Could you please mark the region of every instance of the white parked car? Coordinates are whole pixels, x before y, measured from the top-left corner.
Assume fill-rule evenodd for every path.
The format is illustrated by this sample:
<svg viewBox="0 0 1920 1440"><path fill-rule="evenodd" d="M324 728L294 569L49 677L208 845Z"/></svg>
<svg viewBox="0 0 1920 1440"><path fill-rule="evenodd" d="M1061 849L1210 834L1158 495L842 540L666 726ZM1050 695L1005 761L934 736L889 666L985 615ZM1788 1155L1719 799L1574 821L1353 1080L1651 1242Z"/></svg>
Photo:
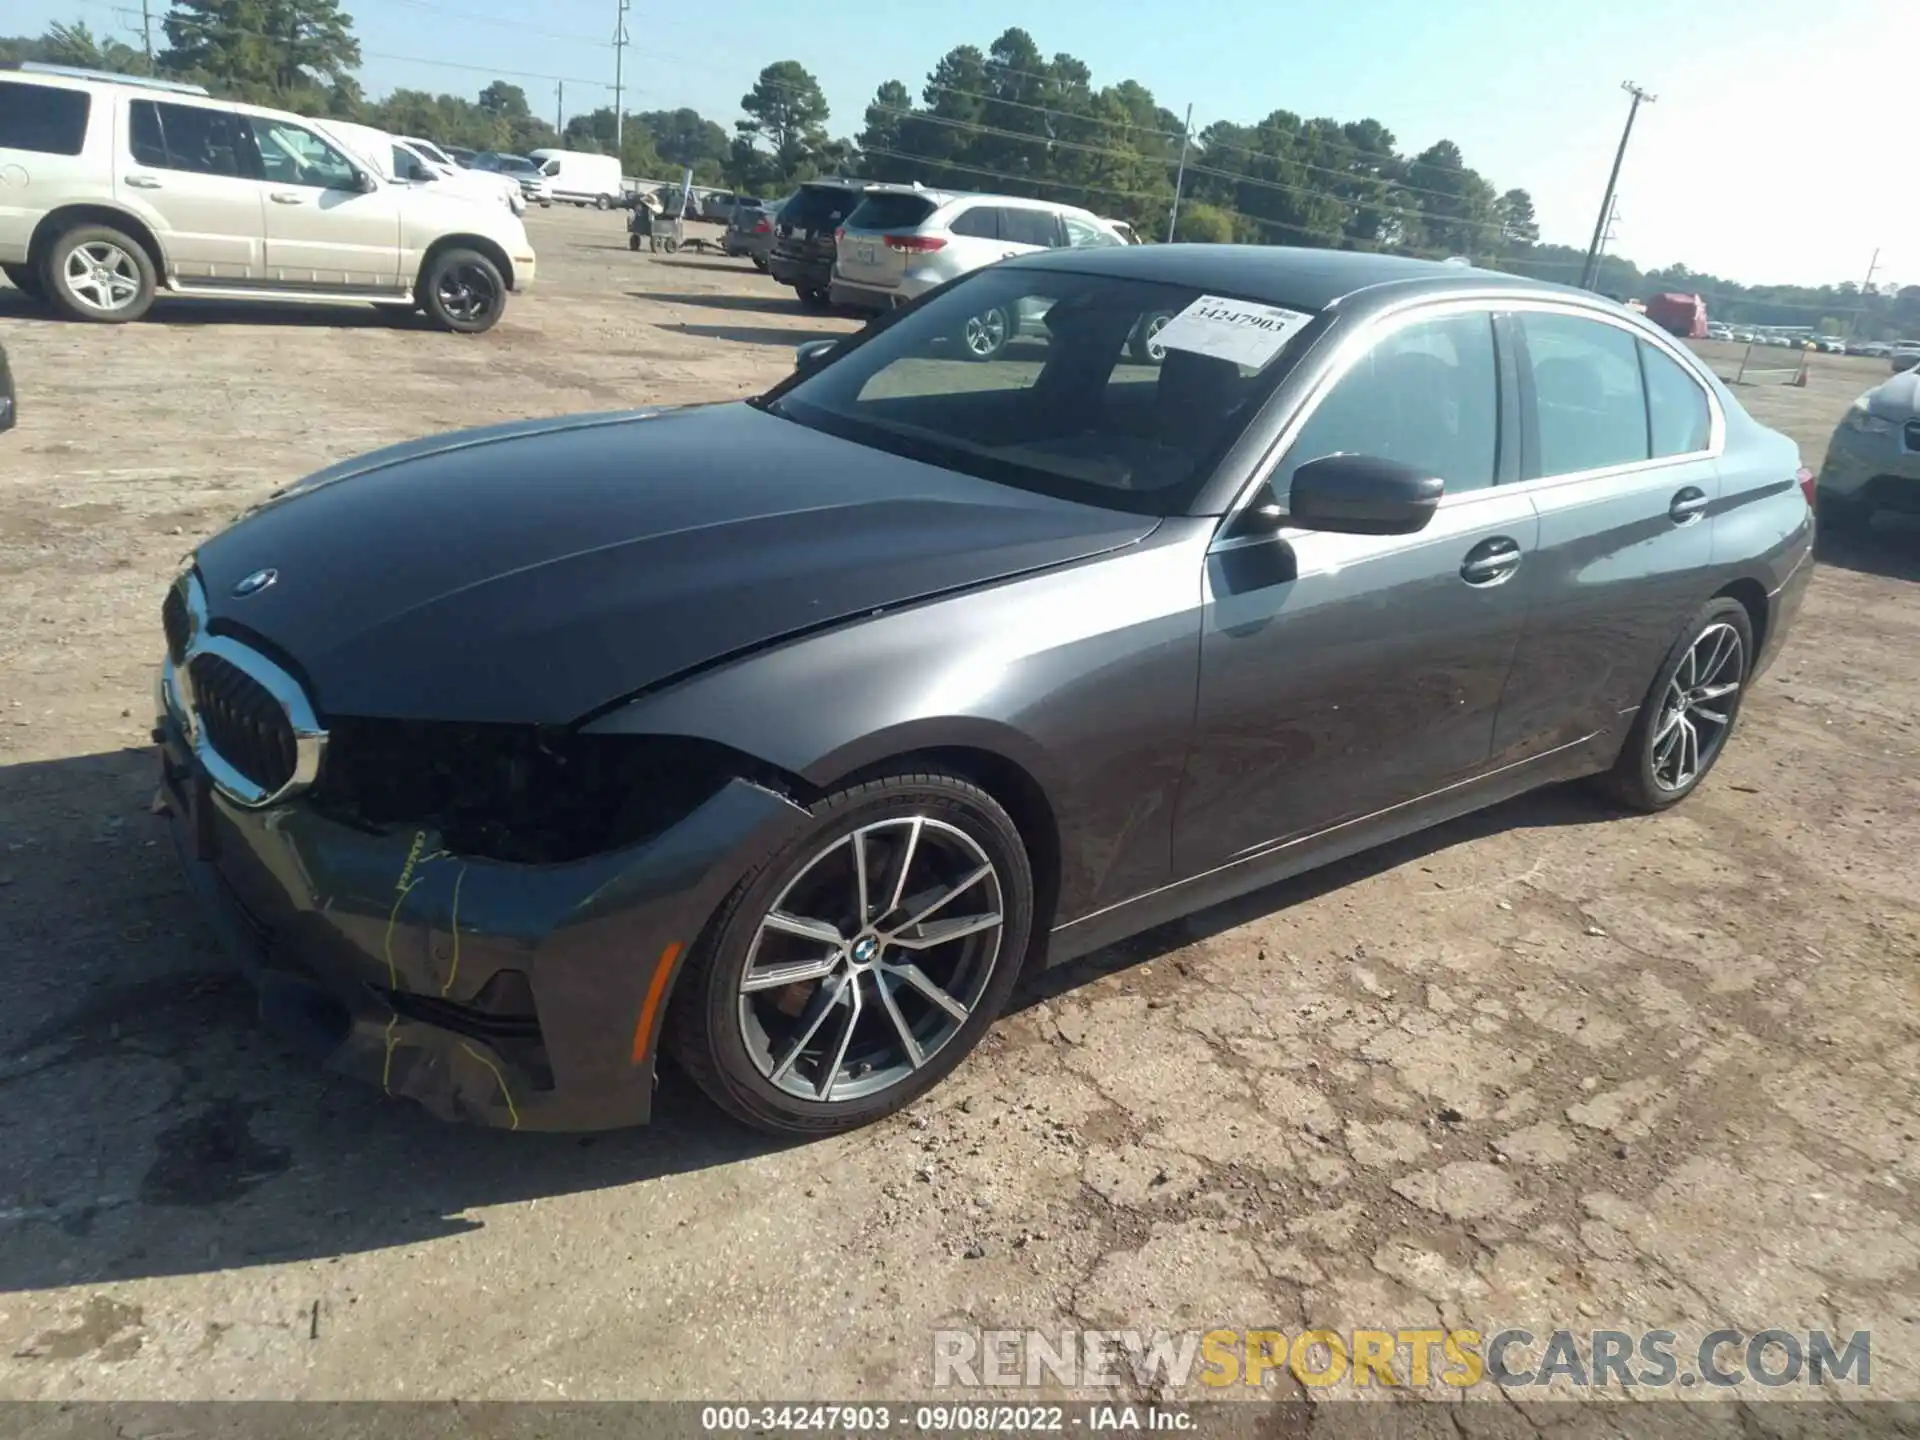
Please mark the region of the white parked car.
<svg viewBox="0 0 1920 1440"><path fill-rule="evenodd" d="M448 160L437 159L423 143L355 123L329 119L311 121L322 132L374 166L384 178L398 184L433 185L438 193L460 196L486 203L503 204L515 215L523 214L527 205L519 184L504 175L461 168Z"/></svg>
<svg viewBox="0 0 1920 1440"><path fill-rule="evenodd" d="M528 158L538 165L547 182L553 200L608 209L618 204L624 192L619 157L597 153L543 148L530 151Z"/></svg>
<svg viewBox="0 0 1920 1440"><path fill-rule="evenodd" d="M498 173L507 176L520 185L526 200L548 208L553 202L553 192L551 182L537 163L528 157L503 152L485 151L475 156L469 167L477 171Z"/></svg>
<svg viewBox="0 0 1920 1440"><path fill-rule="evenodd" d="M160 294L285 302L357 301L422 310L446 329L478 333L498 322L510 292L524 291L535 279L535 254L522 223L507 208L393 181L301 117L133 78L11 64L0 71L0 266L10 281L79 320L115 323L141 318Z"/></svg>
<svg viewBox="0 0 1920 1440"><path fill-rule="evenodd" d="M838 231L829 297L834 305L880 313L960 275L1011 256L1052 248L1105 248L1128 243L1110 223L1079 207L1026 198L884 185L871 187ZM967 350L978 359L992 358L1032 317L988 316L980 334L968 336Z"/></svg>

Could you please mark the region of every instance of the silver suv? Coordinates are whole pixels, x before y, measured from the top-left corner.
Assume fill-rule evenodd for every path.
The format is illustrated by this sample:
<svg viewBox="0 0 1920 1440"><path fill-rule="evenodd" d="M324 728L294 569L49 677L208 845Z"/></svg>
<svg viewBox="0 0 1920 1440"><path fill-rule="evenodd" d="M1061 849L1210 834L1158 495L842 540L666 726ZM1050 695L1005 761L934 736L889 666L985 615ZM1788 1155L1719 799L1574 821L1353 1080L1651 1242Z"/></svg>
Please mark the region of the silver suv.
<svg viewBox="0 0 1920 1440"><path fill-rule="evenodd" d="M1109 247L1128 244L1110 223L1079 207L1020 197L932 190L905 186L873 186L838 232L830 296L836 306L878 312L900 305L957 276L1012 256L1050 248ZM977 338L994 353L1013 336L1005 326Z"/></svg>

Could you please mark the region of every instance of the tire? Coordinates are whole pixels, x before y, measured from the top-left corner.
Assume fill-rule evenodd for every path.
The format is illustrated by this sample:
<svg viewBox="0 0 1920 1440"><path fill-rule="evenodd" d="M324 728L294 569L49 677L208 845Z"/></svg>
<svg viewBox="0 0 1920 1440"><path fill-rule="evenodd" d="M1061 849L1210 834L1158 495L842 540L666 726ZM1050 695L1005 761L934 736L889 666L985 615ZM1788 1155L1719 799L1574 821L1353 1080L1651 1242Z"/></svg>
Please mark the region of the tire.
<svg viewBox="0 0 1920 1440"><path fill-rule="evenodd" d="M1734 729L1755 653L1751 620L1745 607L1729 597L1716 597L1697 613L1669 652L1641 706L1621 752L1611 770L1599 778L1602 790L1627 807L1648 812L1666 809L1689 796L1718 762ZM1701 698L1702 689L1713 691L1731 682L1733 688L1709 699ZM1694 763L1689 773L1685 763L1689 732L1692 738ZM1721 648L1731 634L1738 648L1727 658Z"/></svg>
<svg viewBox="0 0 1920 1440"><path fill-rule="evenodd" d="M628 237L629 250L636 252L641 249L641 241L638 235L630 234Z"/></svg>
<svg viewBox="0 0 1920 1440"><path fill-rule="evenodd" d="M964 357L970 360L982 362L993 360L1001 354L1014 336L1014 322L1005 307L993 306L977 315L967 318L957 339Z"/></svg>
<svg viewBox="0 0 1920 1440"><path fill-rule="evenodd" d="M48 297L68 318L93 323L127 323L142 318L152 306L157 290L157 276L152 258L138 242L111 226L85 223L58 236L48 251L44 271Z"/></svg>
<svg viewBox="0 0 1920 1440"><path fill-rule="evenodd" d="M667 237L662 240L661 247L667 254L676 254L680 248L679 241L671 237Z"/></svg>
<svg viewBox="0 0 1920 1440"><path fill-rule="evenodd" d="M613 204L611 197L603 194L597 197L594 202L595 208L604 211L611 209Z"/></svg>
<svg viewBox="0 0 1920 1440"><path fill-rule="evenodd" d="M43 303L48 298L43 274L25 263L0 266L0 271L14 287L30 300Z"/></svg>
<svg viewBox="0 0 1920 1440"><path fill-rule="evenodd" d="M831 301L829 292L825 288L814 286L796 286L795 289L803 308L810 311L824 311L830 308Z"/></svg>
<svg viewBox="0 0 1920 1440"><path fill-rule="evenodd" d="M722 1109L747 1124L779 1135L817 1136L864 1126L911 1103L957 1067L997 1017L1018 980L1031 932L1034 890L1030 862L1018 830L994 797L960 776L933 771L893 773L845 788L811 806L812 821L794 840L740 881L707 928L676 985L664 1035L669 1053ZM911 948L880 937L906 934L925 939L919 916L938 898L942 912L924 923L976 928ZM751 973L815 966L790 981L744 988ZM824 927L841 937L821 956L822 939L792 931L795 922ZM851 866L864 856L868 879L863 893ZM766 923L775 911L803 919L778 927ZM859 895L872 901L862 924Z"/></svg>
<svg viewBox="0 0 1920 1440"><path fill-rule="evenodd" d="M431 256L422 270L416 294L422 309L437 326L456 333L477 334L490 330L506 310L506 285L493 261L476 251L457 247L445 249Z"/></svg>
<svg viewBox="0 0 1920 1440"><path fill-rule="evenodd" d="M762 273L766 273L769 268L768 262L765 258L754 256L750 258L755 269Z"/></svg>
<svg viewBox="0 0 1920 1440"><path fill-rule="evenodd" d="M1165 352L1164 347L1158 345L1155 339L1159 331L1172 317L1172 312L1156 311L1144 316L1129 339L1128 346L1130 357L1138 364L1146 365L1159 364L1164 358Z"/></svg>

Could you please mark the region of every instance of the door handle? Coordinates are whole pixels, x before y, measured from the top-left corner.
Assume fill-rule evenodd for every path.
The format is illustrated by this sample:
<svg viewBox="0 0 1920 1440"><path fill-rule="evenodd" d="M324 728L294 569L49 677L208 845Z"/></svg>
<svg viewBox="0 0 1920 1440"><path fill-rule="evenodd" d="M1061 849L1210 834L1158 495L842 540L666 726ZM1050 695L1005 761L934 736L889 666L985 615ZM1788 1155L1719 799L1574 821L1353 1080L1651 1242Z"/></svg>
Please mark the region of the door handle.
<svg viewBox="0 0 1920 1440"><path fill-rule="evenodd" d="M305 196L297 192L272 192L270 197L273 202L288 205L296 205L304 203Z"/></svg>
<svg viewBox="0 0 1920 1440"><path fill-rule="evenodd" d="M1697 487L1688 486L1682 489L1673 497L1669 509L1669 517L1675 524L1684 525L1697 521L1707 509L1709 502L1707 495Z"/></svg>
<svg viewBox="0 0 1920 1440"><path fill-rule="evenodd" d="M1478 586L1490 586L1502 583L1511 577L1521 565L1522 553L1517 543L1509 537L1497 536L1480 542L1467 553L1460 568L1461 576L1467 583Z"/></svg>
<svg viewBox="0 0 1920 1440"><path fill-rule="evenodd" d="M157 178L146 175L131 175L126 177L124 183L131 188L147 189L151 190L162 188L162 182Z"/></svg>

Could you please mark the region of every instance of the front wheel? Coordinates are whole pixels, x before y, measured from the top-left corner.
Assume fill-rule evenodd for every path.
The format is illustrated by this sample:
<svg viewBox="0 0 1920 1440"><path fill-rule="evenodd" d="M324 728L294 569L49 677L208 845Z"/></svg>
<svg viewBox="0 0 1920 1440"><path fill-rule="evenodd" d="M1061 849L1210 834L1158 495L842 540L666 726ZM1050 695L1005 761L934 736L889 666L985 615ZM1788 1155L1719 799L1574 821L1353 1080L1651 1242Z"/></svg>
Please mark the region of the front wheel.
<svg viewBox="0 0 1920 1440"><path fill-rule="evenodd" d="M426 314L441 328L463 334L479 334L491 329L504 312L507 290L498 268L485 256L473 250L454 248L438 252L423 268L417 298Z"/></svg>
<svg viewBox="0 0 1920 1440"><path fill-rule="evenodd" d="M1138 364L1160 364L1164 359L1167 350L1157 337L1173 317L1172 312L1158 311L1143 317L1130 338L1128 347L1131 358Z"/></svg>
<svg viewBox="0 0 1920 1440"><path fill-rule="evenodd" d="M89 224L76 227L57 238L48 254L45 270L50 298L72 319L100 323L126 323L143 317L152 306L157 290L157 277L152 259L138 242L113 227Z"/></svg>
<svg viewBox="0 0 1920 1440"><path fill-rule="evenodd" d="M1634 809L1653 811L1673 806L1695 790L1720 757L1733 729L1755 655L1751 619L1742 603L1721 596L1709 602L1692 620L1664 661L1642 705L1613 769L1600 779L1613 798Z"/></svg>
<svg viewBox="0 0 1920 1440"><path fill-rule="evenodd" d="M1009 313L1004 307L994 306L978 315L968 317L963 324L960 339L966 358L977 361L990 361L1002 352L1011 339L1014 327Z"/></svg>
<svg viewBox="0 0 1920 1440"><path fill-rule="evenodd" d="M823 1135L867 1124L908 1104L952 1071L992 1025L1018 978L1033 919L1033 878L1020 833L994 798L961 776L938 772L900 772L845 788L811 807L812 822L786 847L739 883L701 940L676 988L664 1040L676 1060L719 1106L746 1123L780 1134Z"/></svg>

